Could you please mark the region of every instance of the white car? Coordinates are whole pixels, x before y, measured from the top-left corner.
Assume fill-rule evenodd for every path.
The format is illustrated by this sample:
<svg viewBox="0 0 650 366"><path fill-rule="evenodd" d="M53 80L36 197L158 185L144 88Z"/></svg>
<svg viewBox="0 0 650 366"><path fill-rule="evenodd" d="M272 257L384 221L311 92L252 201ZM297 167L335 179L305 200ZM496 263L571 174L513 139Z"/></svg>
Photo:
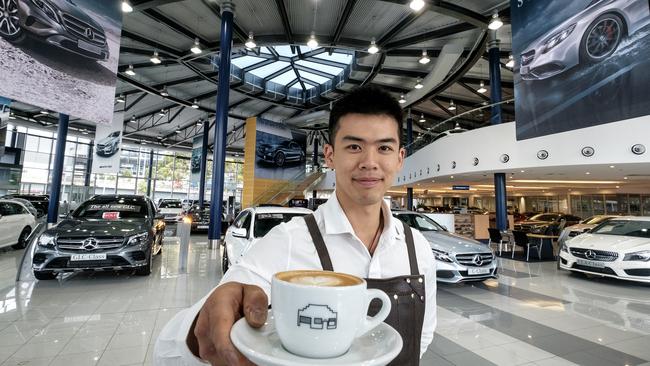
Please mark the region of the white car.
<svg viewBox="0 0 650 366"><path fill-rule="evenodd" d="M267 234L271 229L281 223L290 221L293 218L307 215L312 213L310 209L302 208L270 207L258 207L248 208L240 212L226 232L224 242L224 249L222 257L222 269L224 274L230 266L239 262L240 258L261 238Z"/></svg>
<svg viewBox="0 0 650 366"><path fill-rule="evenodd" d="M11 246L16 249L21 249L26 247L28 237L36 225L35 218L22 203L12 200L0 199L0 247Z"/></svg>
<svg viewBox="0 0 650 366"><path fill-rule="evenodd" d="M558 241L560 246L567 240L587 232L603 222L612 218L619 217L621 215L595 215L583 220L577 224L569 226L563 229L559 236Z"/></svg>
<svg viewBox="0 0 650 366"><path fill-rule="evenodd" d="M650 283L650 217L638 217L629 216L609 219L587 233L575 237L567 241L561 246L558 261L558 268L600 276L617 278L640 282Z"/></svg>
<svg viewBox="0 0 650 366"><path fill-rule="evenodd" d="M159 214L163 215L165 222L169 223L173 223L182 220L183 214L183 209L182 204L180 199L163 199L159 202L158 209Z"/></svg>

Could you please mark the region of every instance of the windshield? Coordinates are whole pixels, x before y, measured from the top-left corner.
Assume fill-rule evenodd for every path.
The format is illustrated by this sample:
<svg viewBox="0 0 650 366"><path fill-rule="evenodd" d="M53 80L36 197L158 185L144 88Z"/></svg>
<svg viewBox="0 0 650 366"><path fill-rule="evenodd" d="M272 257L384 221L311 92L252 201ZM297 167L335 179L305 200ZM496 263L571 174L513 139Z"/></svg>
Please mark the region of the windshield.
<svg viewBox="0 0 650 366"><path fill-rule="evenodd" d="M638 237L646 238L650 238L650 221L621 220L611 219L601 224L592 230L590 233L606 235L614 235Z"/></svg>
<svg viewBox="0 0 650 366"><path fill-rule="evenodd" d="M596 225L608 220L612 218L608 216L593 216L586 219L581 223L585 224Z"/></svg>
<svg viewBox="0 0 650 366"><path fill-rule="evenodd" d="M159 208L182 208L182 205L180 201L162 201L160 204Z"/></svg>
<svg viewBox="0 0 650 366"><path fill-rule="evenodd" d="M558 215L554 214L538 214L536 215L531 217L530 220L533 221L543 221L547 222L554 221L558 218Z"/></svg>
<svg viewBox="0 0 650 366"><path fill-rule="evenodd" d="M425 215L407 214L402 214L394 216L413 228L417 229L421 231L445 231L445 229L433 220Z"/></svg>
<svg viewBox="0 0 650 366"><path fill-rule="evenodd" d="M104 199L88 201L83 203L72 215L74 218L83 219L110 220L123 219L141 219L147 217L147 208L144 200L132 199L115 198L111 200Z"/></svg>
<svg viewBox="0 0 650 366"><path fill-rule="evenodd" d="M290 221L294 217L301 216L305 216L307 213L260 213L256 215L253 231L254 237L256 238L265 236L271 229L281 223Z"/></svg>

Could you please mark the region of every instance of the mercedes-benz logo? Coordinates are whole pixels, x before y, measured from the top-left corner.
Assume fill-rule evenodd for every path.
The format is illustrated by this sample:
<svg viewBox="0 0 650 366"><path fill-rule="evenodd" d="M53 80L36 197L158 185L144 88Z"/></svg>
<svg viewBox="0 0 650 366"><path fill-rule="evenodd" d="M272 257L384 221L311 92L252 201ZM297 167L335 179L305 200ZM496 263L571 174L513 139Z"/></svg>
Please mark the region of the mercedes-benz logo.
<svg viewBox="0 0 650 366"><path fill-rule="evenodd" d="M83 241L82 248L88 251L90 251L94 250L98 248L97 240L96 239L91 237L92 238L88 238Z"/></svg>
<svg viewBox="0 0 650 366"><path fill-rule="evenodd" d="M481 266L483 264L483 260L480 254L476 254L473 258L472 262L477 266Z"/></svg>
<svg viewBox="0 0 650 366"><path fill-rule="evenodd" d="M588 259L592 259L592 260L596 258L596 253L592 250L587 250L585 253L585 257Z"/></svg>
<svg viewBox="0 0 650 366"><path fill-rule="evenodd" d="M94 40L95 36L95 33L93 29L91 28L86 28L85 33L86 37L91 40Z"/></svg>

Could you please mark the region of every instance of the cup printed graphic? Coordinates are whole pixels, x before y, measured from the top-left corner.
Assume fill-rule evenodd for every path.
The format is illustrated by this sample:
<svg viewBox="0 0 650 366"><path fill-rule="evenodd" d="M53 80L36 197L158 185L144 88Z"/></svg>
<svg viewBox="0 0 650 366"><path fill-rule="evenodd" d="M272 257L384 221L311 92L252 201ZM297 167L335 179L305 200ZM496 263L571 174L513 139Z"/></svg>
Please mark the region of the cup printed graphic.
<svg viewBox="0 0 650 366"><path fill-rule="evenodd" d="M304 325L308 326L312 329L327 329L332 330L337 328L337 313L327 305L310 304L298 310L297 317L297 327Z"/></svg>

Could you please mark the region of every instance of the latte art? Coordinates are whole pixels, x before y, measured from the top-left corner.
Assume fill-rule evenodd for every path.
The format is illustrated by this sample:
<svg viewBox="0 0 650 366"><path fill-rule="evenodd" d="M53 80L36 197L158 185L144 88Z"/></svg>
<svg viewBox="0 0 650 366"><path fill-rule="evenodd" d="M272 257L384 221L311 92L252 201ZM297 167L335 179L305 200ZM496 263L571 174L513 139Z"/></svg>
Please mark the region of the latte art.
<svg viewBox="0 0 650 366"><path fill-rule="evenodd" d="M328 276L306 276L302 277L294 277L289 279L288 282L302 284L306 285L321 286L337 286L344 285L344 280L340 278Z"/></svg>
<svg viewBox="0 0 650 366"><path fill-rule="evenodd" d="M328 287L349 286L358 285L363 282L360 278L347 274L323 271L313 271L308 270L304 271L289 271L276 274L277 278L280 280L295 284L301 285L323 287Z"/></svg>

